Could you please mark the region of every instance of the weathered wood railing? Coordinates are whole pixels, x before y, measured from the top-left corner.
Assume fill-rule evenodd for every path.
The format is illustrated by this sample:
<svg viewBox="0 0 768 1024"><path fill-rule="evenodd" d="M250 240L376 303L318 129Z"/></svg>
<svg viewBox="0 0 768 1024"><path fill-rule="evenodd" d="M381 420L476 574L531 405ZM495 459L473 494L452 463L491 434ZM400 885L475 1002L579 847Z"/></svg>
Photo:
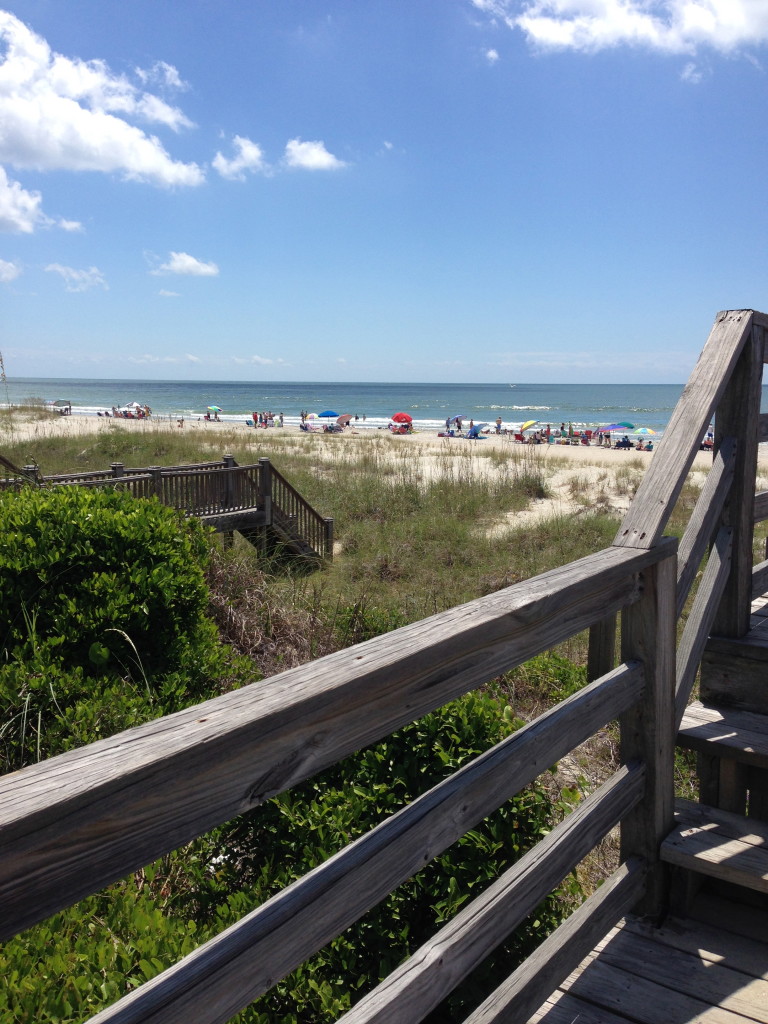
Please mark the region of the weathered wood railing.
<svg viewBox="0 0 768 1024"><path fill-rule="evenodd" d="M42 476L36 479L40 486L58 486L75 485L88 487L115 486L128 491L137 498L156 498L165 504L197 517L210 517L250 510L262 510L264 526L275 526L285 537L299 541L321 557L331 557L333 550L333 520L322 516L292 486L267 458L261 458L257 464L239 466L231 455L225 455L222 461L194 464L178 467L158 467L131 468L114 462L109 470ZM0 484L10 486L12 482L9 478Z"/></svg>
<svg viewBox="0 0 768 1024"><path fill-rule="evenodd" d="M547 867L538 868L533 857L502 880L505 900L533 907L618 820L623 821L624 867L607 911L600 900L593 904L600 926L644 897L659 904L653 851L671 824L672 778L671 723L675 541L645 551L609 549L526 582L230 694L0 779L0 937L8 936L311 775L349 753L588 627L607 611L625 610L623 664L480 758L166 972L95 1018L102 1021L224 1021L311 954L564 754L617 716L622 716L624 769L546 842ZM487 910L465 933L450 976L458 978L471 967L475 946L492 948L509 929ZM581 944L571 939L558 954L565 971ZM437 999L449 975L432 981L421 1002ZM552 964L540 984L552 987Z"/></svg>
<svg viewBox="0 0 768 1024"><path fill-rule="evenodd" d="M421 1019L472 970L617 822L621 824L621 867L466 1022L524 1021L599 938L630 907L654 914L665 908L667 879L658 850L672 823L674 735L711 628L728 637L747 632L751 597L768 581L768 562L752 567L752 532L755 519L768 518L768 491L755 497L756 445L768 428L758 411L768 318L749 310L719 314L709 340L612 546L561 568L233 693L0 779L0 937L7 937L310 776L350 753L580 632L590 629L590 685L482 755L174 966L96 1016L98 1022L225 1022L552 764L612 719L620 719L622 765L612 778L345 1016L347 1024ZM676 556L676 541L661 537L711 418L715 417L717 454ZM273 480L267 494L291 517L300 513ZM676 648L677 623L686 612L685 624Z"/></svg>
<svg viewBox="0 0 768 1024"><path fill-rule="evenodd" d="M736 636L747 633L751 600L768 574L755 567L756 586L752 586L752 540L754 523L768 507L768 494L755 496L756 462L759 430L768 432L768 416L759 415L768 318L764 314L744 310L719 313L704 349L614 541L614 546L647 549L658 543L669 520L709 424L715 421L715 452L712 467L680 543L676 609L676 617L680 619L703 560L707 561L678 646L676 712L678 724L694 683L705 642L713 627L719 635ZM604 672L614 661L615 619L609 618L592 634L591 673Z"/></svg>

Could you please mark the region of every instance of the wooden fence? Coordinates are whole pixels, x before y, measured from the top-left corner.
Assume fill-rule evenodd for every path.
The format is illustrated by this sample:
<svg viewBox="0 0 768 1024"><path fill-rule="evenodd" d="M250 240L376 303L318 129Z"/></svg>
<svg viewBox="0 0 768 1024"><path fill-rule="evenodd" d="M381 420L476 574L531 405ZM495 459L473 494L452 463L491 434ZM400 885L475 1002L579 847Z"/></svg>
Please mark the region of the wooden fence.
<svg viewBox="0 0 768 1024"><path fill-rule="evenodd" d="M297 545L303 554L331 558L333 551L333 520L320 515L272 464L268 458L260 458L257 464L239 466L232 455L225 455L221 461L195 464L179 467L158 467L131 468L114 462L109 470L42 476L38 476L35 466L26 466L22 472L27 478L47 487L74 485L88 487L116 486L138 498L155 498L190 515L212 521L217 528L230 529L235 513L254 513L237 519L236 526L275 531L277 540L285 545ZM0 480L0 486L18 486L20 478Z"/></svg>
<svg viewBox="0 0 768 1024"><path fill-rule="evenodd" d="M0 779L0 937L5 938L313 775L331 763L588 628L591 684L486 752L199 949L92 1019L105 1022L224 1022L283 977L551 765L614 718L621 723L621 766L613 777L344 1017L346 1024L421 1019L535 907L615 824L621 824L621 866L467 1021L526 1020L602 935L630 908L658 915L667 905L667 875L658 850L673 821L673 759L676 728L713 622L724 636L746 632L752 591L768 577L768 563L752 567L752 525L768 513L768 493L754 497L757 438L768 434L759 406L767 317L748 310L719 314L709 340L612 546L571 564L232 693ZM680 545L662 534L712 416L717 427L714 464ZM675 635L683 607L688 613L679 644Z"/></svg>

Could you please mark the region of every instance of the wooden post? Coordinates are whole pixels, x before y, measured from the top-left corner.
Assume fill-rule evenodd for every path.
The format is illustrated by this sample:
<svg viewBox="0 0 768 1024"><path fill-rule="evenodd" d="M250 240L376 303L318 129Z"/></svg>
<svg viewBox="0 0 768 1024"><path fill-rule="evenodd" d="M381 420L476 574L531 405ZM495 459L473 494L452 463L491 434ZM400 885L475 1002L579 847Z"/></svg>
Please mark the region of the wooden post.
<svg viewBox="0 0 768 1024"><path fill-rule="evenodd" d="M161 502L163 496L162 491L162 467L156 466L148 467L148 472L153 476L153 485L154 493Z"/></svg>
<svg viewBox="0 0 768 1024"><path fill-rule="evenodd" d="M270 459L266 457L259 458L260 474L260 485L261 495L265 516L265 521L266 525L271 526L273 521L272 502L272 476Z"/></svg>
<svg viewBox="0 0 768 1024"><path fill-rule="evenodd" d="M111 470L113 478L118 478L124 476L124 464L116 462L111 464Z"/></svg>
<svg viewBox="0 0 768 1024"><path fill-rule="evenodd" d="M334 535L334 518L324 518L325 530L325 536L324 540L325 544L325 550L323 553L327 558L332 559L333 555Z"/></svg>
<svg viewBox="0 0 768 1024"><path fill-rule="evenodd" d="M235 481L233 471L236 465L234 457L230 454L226 454L222 459L224 467L227 471L224 477L224 485L222 497L222 508L232 508L235 503Z"/></svg>
<svg viewBox="0 0 768 1024"><path fill-rule="evenodd" d="M733 528L733 538L731 570L712 629L712 634L730 637L744 636L749 630L751 601L753 554L752 550L754 525L753 518L758 437L757 423L760 411L765 329L753 323L750 337L744 347L715 415L715 450L725 437L737 438L736 462L733 483L723 510L722 523Z"/></svg>
<svg viewBox="0 0 768 1024"><path fill-rule="evenodd" d="M613 669L615 665L616 631L617 618L614 614L596 623L590 628L587 667L587 681L591 682L601 677Z"/></svg>
<svg viewBox="0 0 768 1024"><path fill-rule="evenodd" d="M22 467L22 473L26 480L32 483L38 483L38 469L37 465L29 464Z"/></svg>
<svg viewBox="0 0 768 1024"><path fill-rule="evenodd" d="M639 761L645 764L647 782L644 800L622 821L621 836L622 862L633 856L641 856L648 866L646 893L636 909L638 913L657 916L664 910L668 895L667 876L659 857L660 844L673 827L675 725L674 721L676 593L676 539L668 538L661 541L670 555L641 574L642 598L622 612L622 660L639 659L644 665L645 689L643 699L621 718L621 756L624 763Z"/></svg>

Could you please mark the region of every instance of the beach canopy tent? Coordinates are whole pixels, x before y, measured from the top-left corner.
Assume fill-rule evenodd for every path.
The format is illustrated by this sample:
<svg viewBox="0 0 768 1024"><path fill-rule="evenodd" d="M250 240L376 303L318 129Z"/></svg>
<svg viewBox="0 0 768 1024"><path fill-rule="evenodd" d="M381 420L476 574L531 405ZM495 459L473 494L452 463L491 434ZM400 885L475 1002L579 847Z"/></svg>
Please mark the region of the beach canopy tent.
<svg viewBox="0 0 768 1024"><path fill-rule="evenodd" d="M412 418L409 414L402 412L396 412L392 417L392 421L398 423L412 423Z"/></svg>
<svg viewBox="0 0 768 1024"><path fill-rule="evenodd" d="M327 410L319 414L320 418L332 418L337 419L339 415L338 413L334 411Z"/></svg>

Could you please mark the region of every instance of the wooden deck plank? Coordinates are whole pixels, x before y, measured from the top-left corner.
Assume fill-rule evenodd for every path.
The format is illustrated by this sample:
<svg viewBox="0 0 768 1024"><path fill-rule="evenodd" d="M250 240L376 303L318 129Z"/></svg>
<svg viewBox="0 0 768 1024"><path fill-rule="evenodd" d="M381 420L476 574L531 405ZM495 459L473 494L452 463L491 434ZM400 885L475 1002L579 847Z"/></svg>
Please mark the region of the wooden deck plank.
<svg viewBox="0 0 768 1024"><path fill-rule="evenodd" d="M704 918L705 924L693 916L684 919L670 918L659 928L633 915L612 929L569 977L530 1018L527 1024L746 1024L768 1020L768 942L751 938L752 929L766 940L764 928L768 915L758 910L759 925L755 930L753 908L742 907L743 914L732 914L733 906L718 898L702 895L696 900L692 912Z"/></svg>
<svg viewBox="0 0 768 1024"><path fill-rule="evenodd" d="M768 981L734 969L717 960L703 957L698 949L685 950L664 941L663 933L652 928L645 933L625 927L620 929L596 947L595 953L603 963L674 991L679 995L688 996L731 1011L765 1024L768 1020ZM749 946L745 939L742 944Z"/></svg>
<svg viewBox="0 0 768 1024"><path fill-rule="evenodd" d="M676 826L661 846L661 858L665 862L761 892L768 892L768 824L754 819L746 819L734 814L685 801L678 801L676 813Z"/></svg>
<svg viewBox="0 0 768 1024"><path fill-rule="evenodd" d="M689 915L692 920L700 924L709 925L721 932L728 932L749 939L756 944L768 945L768 912L760 908L730 901L718 895L704 891L698 895ZM762 953L768 963L768 952Z"/></svg>
<svg viewBox="0 0 768 1024"><path fill-rule="evenodd" d="M701 752L709 756L728 757L763 768L768 767L768 717L754 713L705 705L698 700L687 707L681 725L678 737L678 744Z"/></svg>
<svg viewBox="0 0 768 1024"><path fill-rule="evenodd" d="M634 1024L744 1024L744 1021L754 1019L674 990L638 976L630 970L618 968L608 964L599 957L589 959L574 972L563 986L565 990L598 1007L623 1016Z"/></svg>
<svg viewBox="0 0 768 1024"><path fill-rule="evenodd" d="M699 958L701 964L719 964L740 973L768 983L768 949L764 943L752 941L743 935L697 921L693 928L690 921L684 921L677 918L669 918L658 928L643 920L634 917L627 920L624 927L625 931L659 944Z"/></svg>

